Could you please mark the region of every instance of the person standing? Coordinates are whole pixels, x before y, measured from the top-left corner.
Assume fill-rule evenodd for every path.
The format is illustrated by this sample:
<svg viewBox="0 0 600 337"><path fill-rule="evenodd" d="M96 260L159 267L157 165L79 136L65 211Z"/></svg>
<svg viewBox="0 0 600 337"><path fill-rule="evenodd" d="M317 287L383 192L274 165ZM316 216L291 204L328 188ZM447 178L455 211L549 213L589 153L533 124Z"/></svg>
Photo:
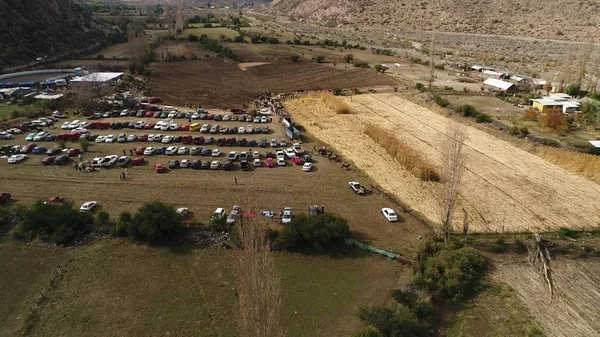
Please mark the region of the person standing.
<svg viewBox="0 0 600 337"><path fill-rule="evenodd" d="M237 185L238 185L238 181L237 177L234 177L234 184Z"/></svg>

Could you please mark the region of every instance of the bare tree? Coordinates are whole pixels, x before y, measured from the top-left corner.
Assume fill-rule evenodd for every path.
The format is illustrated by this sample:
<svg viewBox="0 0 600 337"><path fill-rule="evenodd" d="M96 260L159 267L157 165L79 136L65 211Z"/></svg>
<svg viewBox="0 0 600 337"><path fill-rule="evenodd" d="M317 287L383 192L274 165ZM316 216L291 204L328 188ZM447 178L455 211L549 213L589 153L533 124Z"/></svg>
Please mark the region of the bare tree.
<svg viewBox="0 0 600 337"><path fill-rule="evenodd" d="M542 239L542 236L537 233L534 233L534 239L532 244L528 246L528 259L531 265L540 273L549 289L550 295L550 302L552 301L555 293L558 290L553 275L553 270L551 266L552 262L550 255L547 248L549 243L548 241Z"/></svg>
<svg viewBox="0 0 600 337"><path fill-rule="evenodd" d="M436 30L434 29L432 33L431 39L430 52L430 74L428 90L431 91L433 84L435 76L435 62L434 58L435 52L435 40Z"/></svg>
<svg viewBox="0 0 600 337"><path fill-rule="evenodd" d="M442 212L442 233L446 244L448 242L452 226L455 209L460 189L461 181L466 162L466 158L463 152L463 147L467 137L465 127L455 122L449 121L446 133L447 138L445 143L446 147L444 152L442 178L443 186L441 194Z"/></svg>
<svg viewBox="0 0 600 337"><path fill-rule="evenodd" d="M236 273L240 310L240 330L241 336L250 337L283 337L284 333L281 323L282 304L281 299L281 278L275 267L267 232L267 226L255 218L240 220L236 226L237 241L237 248L234 254L234 265Z"/></svg>

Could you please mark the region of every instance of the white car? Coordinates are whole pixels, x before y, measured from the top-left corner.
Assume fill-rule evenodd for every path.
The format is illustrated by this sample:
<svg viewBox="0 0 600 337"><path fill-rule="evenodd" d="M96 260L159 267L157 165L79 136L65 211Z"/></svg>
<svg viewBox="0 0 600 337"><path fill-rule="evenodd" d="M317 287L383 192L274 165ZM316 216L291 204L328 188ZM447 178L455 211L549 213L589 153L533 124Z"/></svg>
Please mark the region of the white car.
<svg viewBox="0 0 600 337"><path fill-rule="evenodd" d="M73 129L72 128L71 133L77 133L84 134L88 132L87 129L83 128L79 128L81 127Z"/></svg>
<svg viewBox="0 0 600 337"><path fill-rule="evenodd" d="M144 155L152 155L156 153L156 148L154 147L147 147L144 151Z"/></svg>
<svg viewBox="0 0 600 337"><path fill-rule="evenodd" d="M200 153L201 149L202 148L197 147L194 147L190 148L190 155L196 155Z"/></svg>
<svg viewBox="0 0 600 337"><path fill-rule="evenodd" d="M383 214L386 219L390 222L394 222L398 221L398 217L394 210L390 208L383 208L382 211Z"/></svg>
<svg viewBox="0 0 600 337"><path fill-rule="evenodd" d="M287 145L287 141L284 139L280 139L280 142L279 143L281 147L286 147Z"/></svg>
<svg viewBox="0 0 600 337"><path fill-rule="evenodd" d="M98 136L95 141L97 143L105 143L106 139L106 137L104 136Z"/></svg>
<svg viewBox="0 0 600 337"><path fill-rule="evenodd" d="M271 139L270 144L271 147L274 148L278 146L278 143L276 139Z"/></svg>
<svg viewBox="0 0 600 337"><path fill-rule="evenodd" d="M159 121L155 124L154 129L157 130L161 130L162 127L164 123L163 121Z"/></svg>
<svg viewBox="0 0 600 337"><path fill-rule="evenodd" d="M45 137L49 135L47 132L40 132L34 136L34 141L40 141L44 139Z"/></svg>
<svg viewBox="0 0 600 337"><path fill-rule="evenodd" d="M292 219L292 212L291 208L287 207L285 208L284 209L283 214L281 222L284 223L290 223Z"/></svg>
<svg viewBox="0 0 600 337"><path fill-rule="evenodd" d="M16 154L18 155L13 155L9 157L8 158L8 163L12 163L12 164L20 162L24 160L27 156L23 154Z"/></svg>
<svg viewBox="0 0 600 337"><path fill-rule="evenodd" d="M96 167L97 168L102 166L102 161L105 159L102 157L97 157L92 160L91 165L92 167Z"/></svg>
<svg viewBox="0 0 600 337"><path fill-rule="evenodd" d="M258 159L260 158L260 154L259 151L254 151L253 153L253 157L254 159Z"/></svg>
<svg viewBox="0 0 600 337"><path fill-rule="evenodd" d="M80 123L79 119L74 121L70 122L68 128L69 129L74 129L79 127Z"/></svg>
<svg viewBox="0 0 600 337"><path fill-rule="evenodd" d="M293 150L296 154L300 155L304 153L304 151L301 147L299 143L294 143L293 146Z"/></svg>
<svg viewBox="0 0 600 337"><path fill-rule="evenodd" d="M176 210L177 214L179 214L181 216L185 216L189 211L189 209L184 207L182 207L177 209Z"/></svg>
<svg viewBox="0 0 600 337"><path fill-rule="evenodd" d="M197 113L193 113L190 118L193 119L198 119L199 117L199 113L195 112Z"/></svg>
<svg viewBox="0 0 600 337"><path fill-rule="evenodd" d="M212 220L216 220L225 217L225 210L222 208L217 208L211 217Z"/></svg>
<svg viewBox="0 0 600 337"><path fill-rule="evenodd" d="M168 155L175 155L177 153L178 149L178 148L174 146L171 146L167 148L165 153Z"/></svg>
<svg viewBox="0 0 600 337"><path fill-rule="evenodd" d="M239 127L238 129L238 133L240 134L244 134L246 131L247 130L243 127Z"/></svg>
<svg viewBox="0 0 600 337"><path fill-rule="evenodd" d="M97 201L87 201L89 202L85 202L80 208L80 212L89 212L94 209L98 205Z"/></svg>
<svg viewBox="0 0 600 337"><path fill-rule="evenodd" d="M61 129L69 129L70 123L69 121L66 121L62 124Z"/></svg>
<svg viewBox="0 0 600 337"><path fill-rule="evenodd" d="M277 159L285 159L285 155L284 151L280 150L278 150L277 149L276 154Z"/></svg>
<svg viewBox="0 0 600 337"><path fill-rule="evenodd" d="M115 135L111 134L107 136L106 135L105 143L113 143L117 140L116 139Z"/></svg>
<svg viewBox="0 0 600 337"><path fill-rule="evenodd" d="M17 128L12 128L10 129L9 129L5 132L12 134L21 134L22 132L22 130Z"/></svg>
<svg viewBox="0 0 600 337"><path fill-rule="evenodd" d="M312 163L309 162L304 164L302 170L305 172L310 172L312 168Z"/></svg>
<svg viewBox="0 0 600 337"><path fill-rule="evenodd" d="M253 129L252 125L247 125L246 129L246 133L253 133Z"/></svg>
<svg viewBox="0 0 600 337"><path fill-rule="evenodd" d="M212 156L215 157L217 157L221 155L221 150L219 149L214 149L212 152Z"/></svg>
<svg viewBox="0 0 600 337"><path fill-rule="evenodd" d="M180 125L176 124L177 123L173 123L169 125L169 130L172 131L176 131L180 129Z"/></svg>
<svg viewBox="0 0 600 337"><path fill-rule="evenodd" d="M260 123L261 121L260 117L256 116L255 118L254 116L253 122L256 123Z"/></svg>
<svg viewBox="0 0 600 337"><path fill-rule="evenodd" d="M11 134L7 132L0 132L0 139L12 139L12 134Z"/></svg>
<svg viewBox="0 0 600 337"><path fill-rule="evenodd" d="M80 123L79 128L85 128L89 126L90 125L92 124L89 122L84 122L86 121Z"/></svg>
<svg viewBox="0 0 600 337"><path fill-rule="evenodd" d="M286 164L284 159L282 158L277 158L277 165L280 166L285 166Z"/></svg>
<svg viewBox="0 0 600 337"><path fill-rule="evenodd" d="M254 159L253 164L254 167L259 167L261 166L261 162L260 159L256 158L258 159Z"/></svg>
<svg viewBox="0 0 600 337"><path fill-rule="evenodd" d="M165 136L164 134L158 134L154 135L153 141L156 142L161 142L162 140Z"/></svg>
<svg viewBox="0 0 600 337"><path fill-rule="evenodd" d="M129 112L127 109L125 109L120 113L120 117L124 117L128 116Z"/></svg>
<svg viewBox="0 0 600 337"><path fill-rule="evenodd" d="M118 157L117 155L111 155L104 157L104 158L102 162L102 166L106 167L110 167L116 164Z"/></svg>
<svg viewBox="0 0 600 337"><path fill-rule="evenodd" d="M210 125L208 124L203 124L205 125L201 125L203 126L201 127L199 132L204 133L208 133L210 129Z"/></svg>
<svg viewBox="0 0 600 337"><path fill-rule="evenodd" d="M180 166L182 168L186 168L190 167L190 161L186 159L185 159L181 161Z"/></svg>
<svg viewBox="0 0 600 337"><path fill-rule="evenodd" d="M229 115L223 115L222 120L225 121L229 121L231 120L231 116Z"/></svg>
<svg viewBox="0 0 600 337"><path fill-rule="evenodd" d="M263 116L260 118L260 122L263 123L267 123L268 121L268 120L266 116Z"/></svg>
<svg viewBox="0 0 600 337"><path fill-rule="evenodd" d="M213 161L212 163L211 161L210 169L213 170L218 170L220 166L220 162L218 161Z"/></svg>
<svg viewBox="0 0 600 337"><path fill-rule="evenodd" d="M168 131L171 124L169 123L163 123L160 128L161 131Z"/></svg>
<svg viewBox="0 0 600 337"><path fill-rule="evenodd" d="M178 149L177 154L182 155L184 155L188 153L189 149L187 147L183 146Z"/></svg>
<svg viewBox="0 0 600 337"><path fill-rule="evenodd" d="M167 144L167 143L171 143L172 142L174 137L172 136L167 135L162 138L161 142Z"/></svg>
<svg viewBox="0 0 600 337"><path fill-rule="evenodd" d="M137 139L138 138L137 135L129 135L127 138L127 142L135 142Z"/></svg>
<svg viewBox="0 0 600 337"><path fill-rule="evenodd" d="M237 160L238 158L238 152L236 151L232 151L228 154L227 158L228 160L233 161Z"/></svg>
<svg viewBox="0 0 600 337"><path fill-rule="evenodd" d="M167 118L175 118L177 114L177 112L176 111L172 111L168 114Z"/></svg>
<svg viewBox="0 0 600 337"><path fill-rule="evenodd" d="M148 124L144 121L139 121L134 124L134 128L139 129L143 129Z"/></svg>
<svg viewBox="0 0 600 337"><path fill-rule="evenodd" d="M296 153L293 148L287 148L284 150L285 154L286 155L290 158L291 158L296 156Z"/></svg>

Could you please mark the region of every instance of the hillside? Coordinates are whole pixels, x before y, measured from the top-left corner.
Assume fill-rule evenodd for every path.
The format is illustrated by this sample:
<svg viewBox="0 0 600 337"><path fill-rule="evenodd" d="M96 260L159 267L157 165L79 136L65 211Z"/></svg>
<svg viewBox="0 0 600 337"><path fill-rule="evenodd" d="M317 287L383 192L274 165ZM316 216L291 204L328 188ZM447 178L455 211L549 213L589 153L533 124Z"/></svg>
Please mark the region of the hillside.
<svg viewBox="0 0 600 337"><path fill-rule="evenodd" d="M326 23L330 25L344 23L404 30L429 30L433 28L448 32L520 36L553 39L577 40L581 41L598 38L600 34L600 2L593 0L567 2L560 0L539 1L535 0L474 0L470 1L452 0L433 0L429 1L407 0L274 0L271 5L272 10L298 19Z"/></svg>
<svg viewBox="0 0 600 337"><path fill-rule="evenodd" d="M84 49L103 42L115 37L110 29L92 20L91 16L70 0L0 0L0 67L6 68L34 61L38 56L53 56L53 51L57 56Z"/></svg>

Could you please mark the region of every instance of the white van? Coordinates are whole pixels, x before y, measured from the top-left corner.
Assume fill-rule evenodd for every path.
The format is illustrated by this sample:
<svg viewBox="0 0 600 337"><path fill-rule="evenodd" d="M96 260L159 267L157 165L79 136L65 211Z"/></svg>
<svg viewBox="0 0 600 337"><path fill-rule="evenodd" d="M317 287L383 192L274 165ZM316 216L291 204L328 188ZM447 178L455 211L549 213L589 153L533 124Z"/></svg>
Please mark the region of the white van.
<svg viewBox="0 0 600 337"><path fill-rule="evenodd" d="M213 214L211 218L214 220L221 219L221 218L225 217L225 212L224 208L217 208Z"/></svg>

